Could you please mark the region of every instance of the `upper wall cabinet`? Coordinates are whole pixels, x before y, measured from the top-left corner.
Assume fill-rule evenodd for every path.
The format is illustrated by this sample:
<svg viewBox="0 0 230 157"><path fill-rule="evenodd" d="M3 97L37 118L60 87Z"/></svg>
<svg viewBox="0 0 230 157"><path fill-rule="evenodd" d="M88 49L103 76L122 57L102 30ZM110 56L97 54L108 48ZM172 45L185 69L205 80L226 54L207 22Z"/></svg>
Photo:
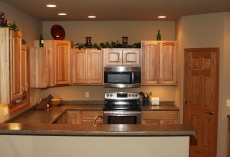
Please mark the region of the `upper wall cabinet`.
<svg viewBox="0 0 230 157"><path fill-rule="evenodd" d="M29 100L29 90L28 67L29 67L28 60L28 50L26 46L21 43L22 39L22 35L21 31L17 31L9 30L9 28L0 28L0 77L0 92L1 90L0 99L0 103L3 103L10 104L10 114L13 114L28 106L29 106L30 101Z"/></svg>
<svg viewBox="0 0 230 157"><path fill-rule="evenodd" d="M131 49L127 48L123 49L121 48L115 48L111 49L109 48L105 48L107 49L103 49L104 53L104 66L136 66L140 66L140 57L141 51L140 49L130 48Z"/></svg>
<svg viewBox="0 0 230 157"><path fill-rule="evenodd" d="M54 57L53 50L52 48L32 47L30 49L30 84L31 88L45 88L55 86L54 67Z"/></svg>
<svg viewBox="0 0 230 157"><path fill-rule="evenodd" d="M46 87L47 86L70 85L71 80L70 79L70 53L71 43L70 41L54 40L44 40L44 48L40 48L40 50L38 48L38 41L34 41L34 46L37 47L36 49L32 49L36 51L31 51L31 59L33 55L37 55L38 56L42 54L36 54L39 53L38 51L43 51L43 56L38 57L37 64L41 64L46 65L46 69L45 67L46 73L46 81L42 83L46 83ZM41 69L41 67L34 64L34 70L36 71L40 71L45 69ZM44 85L36 87L37 85L34 87L39 88L44 88ZM34 85L39 83L37 82L31 82ZM36 56L34 56L35 58L34 57L35 61ZM33 75L36 77L36 74ZM31 67L31 71L33 70Z"/></svg>
<svg viewBox="0 0 230 157"><path fill-rule="evenodd" d="M71 49L71 65L72 83L73 85L86 84L93 84L98 85L103 84L103 55L101 50L91 49L80 49L82 50L76 49Z"/></svg>
<svg viewBox="0 0 230 157"><path fill-rule="evenodd" d="M177 67L177 42L175 41L143 41L141 42L142 46L142 85L176 85L177 83L177 75L176 71Z"/></svg>

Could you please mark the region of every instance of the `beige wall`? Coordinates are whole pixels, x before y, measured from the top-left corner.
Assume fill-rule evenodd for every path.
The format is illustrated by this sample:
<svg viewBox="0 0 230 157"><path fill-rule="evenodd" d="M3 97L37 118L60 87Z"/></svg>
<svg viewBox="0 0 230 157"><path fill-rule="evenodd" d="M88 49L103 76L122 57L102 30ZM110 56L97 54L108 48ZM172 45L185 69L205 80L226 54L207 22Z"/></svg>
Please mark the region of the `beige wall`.
<svg viewBox="0 0 230 157"><path fill-rule="evenodd" d="M5 19L7 19L7 21L13 23L15 22L18 27L22 30L22 37L28 44L26 45L31 46L33 40L38 39L40 35L40 33L39 33L42 29L42 21L17 9L1 1L0 2L0 12L4 12L5 14Z"/></svg>
<svg viewBox="0 0 230 157"><path fill-rule="evenodd" d="M177 86L182 88L177 88L175 93L180 96L176 96L176 102L180 102L181 109L182 108L183 100L183 56L184 58L183 52L184 48L195 48L216 47L220 47L220 72L219 79L220 77L219 90L219 111L218 116L219 114L218 127L218 146L217 157L222 157L226 156L227 142L227 115L230 114L230 107L226 107L226 100L230 98L230 82L229 84L230 74L229 70L230 64L229 60L230 58L230 48L229 44L230 38L230 13L217 13L213 14L209 14L189 16L183 17L177 21L177 38L179 45L179 55L181 58L179 64L181 75L179 76L180 84ZM182 109L180 113L182 114Z"/></svg>
<svg viewBox="0 0 230 157"><path fill-rule="evenodd" d="M66 34L65 40L71 40L74 44L79 42L83 44L86 42L85 37L90 35L92 38L92 43L100 44L102 42L109 42L114 41L114 42L118 41L122 44L122 36L128 36L128 44L132 44L138 42L142 40L156 40L157 30L159 29L161 32L162 40L175 40L175 21L161 21L163 22L155 21L47 21L43 21L43 25L44 39L48 40L53 39L50 32L51 28L54 24L58 24L62 26L65 30Z"/></svg>
<svg viewBox="0 0 230 157"><path fill-rule="evenodd" d="M140 88L116 89L118 88L105 88L102 86L72 86L68 87L61 87L51 88L44 90L43 91L43 97L45 97L51 94L55 97L59 97L63 99L64 100L103 100L104 98L104 93L107 92L134 92L147 91L151 91L153 97L159 97L160 101L174 101L174 86L143 86ZM89 98L85 97L85 92L89 92Z"/></svg>

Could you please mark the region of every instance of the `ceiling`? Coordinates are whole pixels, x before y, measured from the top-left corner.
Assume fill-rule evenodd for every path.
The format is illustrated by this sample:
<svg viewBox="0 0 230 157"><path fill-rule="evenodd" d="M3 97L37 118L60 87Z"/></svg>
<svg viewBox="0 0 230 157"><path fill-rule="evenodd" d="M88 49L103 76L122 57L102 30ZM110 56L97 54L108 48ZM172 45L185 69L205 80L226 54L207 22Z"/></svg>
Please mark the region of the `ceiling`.
<svg viewBox="0 0 230 157"><path fill-rule="evenodd" d="M31 15L43 21L174 21L183 16L211 13L222 12L230 12L230 0L0 0ZM46 5L48 4L55 4L58 6L55 8L47 8ZM165 19L159 19L156 17L160 15L164 15L168 17ZM94 15L98 18L92 19L88 19L87 15ZM68 14L65 16L58 16L57 13L64 12Z"/></svg>

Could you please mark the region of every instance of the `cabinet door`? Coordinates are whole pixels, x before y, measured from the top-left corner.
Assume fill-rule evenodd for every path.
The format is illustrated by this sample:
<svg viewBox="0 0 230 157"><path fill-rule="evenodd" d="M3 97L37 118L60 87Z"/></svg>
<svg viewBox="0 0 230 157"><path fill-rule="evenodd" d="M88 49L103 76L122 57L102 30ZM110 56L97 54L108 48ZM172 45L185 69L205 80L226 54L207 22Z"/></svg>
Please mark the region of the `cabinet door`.
<svg viewBox="0 0 230 157"><path fill-rule="evenodd" d="M81 120L79 119L81 119L80 115L80 111L68 111L66 112L67 116L67 119L66 124L80 124Z"/></svg>
<svg viewBox="0 0 230 157"><path fill-rule="evenodd" d="M102 112L100 111L81 111L81 124L93 124L94 118L96 118L98 116L102 116ZM96 124L102 124L103 120L100 118L98 118L96 122Z"/></svg>
<svg viewBox="0 0 230 157"><path fill-rule="evenodd" d="M87 51L83 49L79 50L80 49L71 49L71 66L72 80L72 84L86 84L87 82Z"/></svg>
<svg viewBox="0 0 230 157"><path fill-rule="evenodd" d="M55 66L56 78L56 85L66 85L70 84L70 49L71 43L68 41L55 41L55 55L56 61Z"/></svg>
<svg viewBox="0 0 230 157"><path fill-rule="evenodd" d="M43 70L43 71L47 72L45 74L44 82L45 80L44 84L45 83L47 87L51 87L56 85L55 80L55 66L54 68L55 63L53 62L55 62L54 51L52 48L46 48L45 51L45 55L46 59L42 61L45 66ZM44 62L45 60L45 64ZM45 69L47 70L44 70Z"/></svg>
<svg viewBox="0 0 230 157"><path fill-rule="evenodd" d="M92 49L88 49L87 52L87 59L88 71L87 69L88 75L88 83L91 84L103 84L103 58L102 51L100 50Z"/></svg>
<svg viewBox="0 0 230 157"><path fill-rule="evenodd" d="M22 82L21 84L23 85L21 85L23 89L23 93L26 94L28 93L29 86L28 75L28 66L29 68L27 60L28 55L27 51L28 53L27 47L24 45L22 45L21 56L21 76Z"/></svg>
<svg viewBox="0 0 230 157"><path fill-rule="evenodd" d="M159 52L160 58L160 69L159 84L176 84L176 74L177 50L177 42L173 41L174 42L169 42L165 41L167 42L161 42L160 49L160 54Z"/></svg>
<svg viewBox="0 0 230 157"><path fill-rule="evenodd" d="M53 73L53 56L52 58L53 53L52 48L33 47L31 47L30 50L30 87L33 88L46 88L50 86L54 86L54 75L52 75Z"/></svg>
<svg viewBox="0 0 230 157"><path fill-rule="evenodd" d="M139 57L140 59L140 50L138 49L123 49L123 65L127 65L138 66L140 65Z"/></svg>
<svg viewBox="0 0 230 157"><path fill-rule="evenodd" d="M65 113L59 117L56 122L56 124L67 124L66 117L66 113Z"/></svg>
<svg viewBox="0 0 230 157"><path fill-rule="evenodd" d="M9 61L10 63L10 57L9 52L10 42L9 29L5 28L0 28L0 92L1 90L0 99L0 103L4 103L9 104L10 102L11 97L10 96L11 92L10 87L11 80L10 82L10 75L11 69L10 71L10 66Z"/></svg>
<svg viewBox="0 0 230 157"><path fill-rule="evenodd" d="M21 56L21 52L22 48L21 47L22 35L21 31L10 31L12 41L11 42L11 47L10 45L11 53L11 89L11 100L16 100L21 98L22 96L23 86L22 88L21 71L21 61L22 63Z"/></svg>
<svg viewBox="0 0 230 157"><path fill-rule="evenodd" d="M123 60L122 59L122 49L104 49L104 56L105 54L104 60L104 64L105 66L116 65L122 65Z"/></svg>
<svg viewBox="0 0 230 157"><path fill-rule="evenodd" d="M159 42L154 41L150 42L151 41L147 42L142 42L142 83L143 85L148 84L157 84L158 82L159 65L159 50L160 52L159 46Z"/></svg>

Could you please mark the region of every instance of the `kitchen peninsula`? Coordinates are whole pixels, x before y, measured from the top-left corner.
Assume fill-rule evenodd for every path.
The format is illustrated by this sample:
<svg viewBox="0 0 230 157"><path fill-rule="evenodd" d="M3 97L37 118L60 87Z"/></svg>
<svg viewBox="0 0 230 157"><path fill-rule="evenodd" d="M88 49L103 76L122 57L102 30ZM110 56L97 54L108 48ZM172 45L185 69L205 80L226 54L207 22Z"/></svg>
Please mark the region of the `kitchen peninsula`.
<svg viewBox="0 0 230 157"><path fill-rule="evenodd" d="M134 157L141 156L150 157L154 156L165 157L171 156L182 157L189 157L189 136L196 133L195 129L190 125L178 124L167 125L129 124L87 124L83 125L63 124L48 124L52 121L64 111L67 109L72 109L78 107L78 109L85 110L89 110L93 106L94 110L102 110L102 105L64 105L57 107L52 107L47 110L35 110L29 111L21 117L11 121L11 123L0 123L0 147L5 151L0 153L4 156L11 157L19 154L24 157L39 156L54 156L58 157L69 156L67 157L78 156L84 157L93 156L95 157L100 156L108 156L112 157L123 156L130 156ZM156 106L155 110L166 110L168 105L163 105L162 107ZM169 105L168 110L174 110L178 108ZM153 106L149 106L149 110L154 110ZM36 118L38 120L33 122ZM145 106L145 112L147 109Z"/></svg>

